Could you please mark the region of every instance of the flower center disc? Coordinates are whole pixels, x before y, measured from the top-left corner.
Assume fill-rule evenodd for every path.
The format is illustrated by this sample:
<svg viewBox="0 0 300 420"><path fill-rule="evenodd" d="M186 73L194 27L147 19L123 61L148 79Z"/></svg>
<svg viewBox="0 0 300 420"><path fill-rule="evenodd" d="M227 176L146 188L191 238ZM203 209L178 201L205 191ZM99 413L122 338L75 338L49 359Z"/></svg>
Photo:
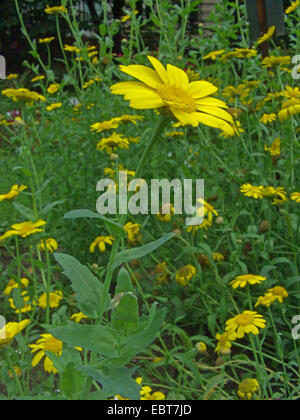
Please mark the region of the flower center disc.
<svg viewBox="0 0 300 420"><path fill-rule="evenodd" d="M162 100L176 108L183 110L186 112L197 112L196 104L193 98L181 89L171 85L164 85L157 89L157 92L162 99Z"/></svg>

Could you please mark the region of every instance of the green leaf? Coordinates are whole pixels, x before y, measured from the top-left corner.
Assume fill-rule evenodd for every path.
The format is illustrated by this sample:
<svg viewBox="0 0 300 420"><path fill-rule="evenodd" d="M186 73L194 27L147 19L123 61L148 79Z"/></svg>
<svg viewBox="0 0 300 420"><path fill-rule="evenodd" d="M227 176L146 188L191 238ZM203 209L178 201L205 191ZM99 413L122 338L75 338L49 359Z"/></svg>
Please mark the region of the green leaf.
<svg viewBox="0 0 300 420"><path fill-rule="evenodd" d="M12 292L12 297L14 305L16 308L17 309L22 309L24 306L24 301L22 297L22 293L20 289L21 288L14 288Z"/></svg>
<svg viewBox="0 0 300 420"><path fill-rule="evenodd" d="M86 350L94 351L102 355L110 357L119 357L120 353L118 349L118 340L117 336L111 328L107 326L81 325L72 322L68 322L68 325L54 328L49 331L55 337L72 347L81 347Z"/></svg>
<svg viewBox="0 0 300 420"><path fill-rule="evenodd" d="M64 215L65 220L66 219L87 218L94 218L102 220L104 222L116 231L124 238L126 234L122 226L106 217L100 214L96 213L93 212L87 209L78 209L80 210L75 210L71 211Z"/></svg>
<svg viewBox="0 0 300 420"><path fill-rule="evenodd" d="M115 367L107 365L97 369L89 366L85 366L81 368L81 371L92 377L96 381L100 383L103 389L103 393L106 398L111 397L117 394L121 395L122 397L127 398L134 400L140 400L140 386L132 379L131 375L137 368L129 369L125 367Z"/></svg>
<svg viewBox="0 0 300 420"><path fill-rule="evenodd" d="M23 216L28 220L34 221L36 218L32 209L28 208L25 206L17 202L13 202L13 205L16 210Z"/></svg>
<svg viewBox="0 0 300 420"><path fill-rule="evenodd" d="M172 233L168 233L163 236L159 239L151 242L143 246L123 251L117 254L114 264L113 263L110 270L113 270L120 265L126 262L128 262L134 259L138 259L143 257L151 253L162 245L169 240L173 238L177 234Z"/></svg>
<svg viewBox="0 0 300 420"><path fill-rule="evenodd" d="M137 329L139 325L139 320L138 305L137 298L130 292L126 294L122 293L120 295L120 300L117 304L116 309L112 313L111 318L112 324L112 328L121 332L126 335L126 334Z"/></svg>
<svg viewBox="0 0 300 420"><path fill-rule="evenodd" d="M78 399L80 391L83 389L85 383L84 376L80 371L78 371L73 363L69 363L62 374L61 381L61 385L63 393L65 394L68 399Z"/></svg>
<svg viewBox="0 0 300 420"><path fill-rule="evenodd" d="M115 291L115 295L122 293L131 292L133 292L133 289L131 279L129 274L127 270L123 267L122 267L118 274L117 281L117 285Z"/></svg>
<svg viewBox="0 0 300 420"><path fill-rule="evenodd" d="M63 273L72 283L72 287L76 295L76 298L80 311L90 318L97 318L99 314L100 301L102 294L103 286L98 278L94 276L88 268L80 263L73 257L66 254L58 253L54 253L54 256L57 262L61 265L64 270ZM106 308L110 305L110 296L108 296Z"/></svg>
<svg viewBox="0 0 300 420"><path fill-rule="evenodd" d="M111 358L110 360L112 364L120 366L125 364L129 362L134 356L142 351L150 344L156 339L159 330L161 326L165 319L166 313L165 308L157 311L156 308L156 304L153 304L151 310L150 315L142 318L138 329L131 333L125 336L121 341L119 347L121 355L117 358Z"/></svg>
<svg viewBox="0 0 300 420"><path fill-rule="evenodd" d="M64 203L67 200L58 200L60 201L55 201L51 203L50 203L43 208L41 212L41 213L45 215L53 208L60 204Z"/></svg>

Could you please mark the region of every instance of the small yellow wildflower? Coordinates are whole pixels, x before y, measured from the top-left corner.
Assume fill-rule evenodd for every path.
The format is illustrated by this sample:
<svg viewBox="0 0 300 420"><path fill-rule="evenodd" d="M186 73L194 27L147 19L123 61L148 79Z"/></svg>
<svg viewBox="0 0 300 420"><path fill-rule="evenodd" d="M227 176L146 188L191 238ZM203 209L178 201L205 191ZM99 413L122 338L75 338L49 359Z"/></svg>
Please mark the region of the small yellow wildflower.
<svg viewBox="0 0 300 420"><path fill-rule="evenodd" d="M292 1L290 5L285 11L286 14L289 14L293 12L297 9L300 4L300 0L295 0L297 1Z"/></svg>
<svg viewBox="0 0 300 420"><path fill-rule="evenodd" d="M14 198L19 195L19 193L27 189L27 186L23 185L17 185L17 184L12 186L10 191L9 192L5 194L1 194L0 197L0 202L2 202L4 200L10 200Z"/></svg>
<svg viewBox="0 0 300 420"><path fill-rule="evenodd" d="M50 292L49 295L49 307L51 308L55 308L59 307L60 301L63 297L63 293L60 291L56 291L54 292ZM44 309L47 307L47 297L48 295L45 291L40 297L38 300L38 306Z"/></svg>
<svg viewBox="0 0 300 420"><path fill-rule="evenodd" d="M47 89L47 92L51 94L55 94L59 89L60 88L60 84L56 83L52 83L52 85L51 83Z"/></svg>
<svg viewBox="0 0 300 420"><path fill-rule="evenodd" d="M226 331L236 334L236 338L243 338L247 334L251 333L255 335L259 335L259 328L264 329L266 322L263 318L263 316L254 311L245 311L241 314L239 314L226 322Z"/></svg>
<svg viewBox="0 0 300 420"><path fill-rule="evenodd" d="M229 283L232 287L234 289L238 288L238 287L242 288L246 287L247 284L251 285L260 284L267 279L266 278L266 277L255 275L249 274L245 274L247 275L240 275L238 276L233 280Z"/></svg>
<svg viewBox="0 0 300 420"><path fill-rule="evenodd" d="M295 192L291 194L291 200L296 201L296 203L300 203L300 192Z"/></svg>
<svg viewBox="0 0 300 420"><path fill-rule="evenodd" d="M0 330L0 348L5 345L6 345L10 344L14 337L19 333L25 328L26 328L31 321L28 319L26 319L22 321L18 323L19 322L9 322L1 329Z"/></svg>
<svg viewBox="0 0 300 420"><path fill-rule="evenodd" d="M110 235L108 236L98 236L92 243L89 248L91 253L94 253L95 249L96 245L97 246L101 253L106 251L106 244L112 245L114 238L114 237Z"/></svg>
<svg viewBox="0 0 300 420"><path fill-rule="evenodd" d="M177 283L181 284L182 286L186 286L189 281L196 275L197 271L195 267L191 265L187 265L182 267L177 271L175 279Z"/></svg>
<svg viewBox="0 0 300 420"><path fill-rule="evenodd" d="M253 396L253 394L257 392L259 389L260 388L259 385L258 381L255 379L246 379L239 384L239 388L237 393L240 398L244 400L251 400Z"/></svg>
<svg viewBox="0 0 300 420"><path fill-rule="evenodd" d="M58 249L58 245L57 241L53 238L47 238L45 241L43 240L42 239L38 245L38 249L42 251L45 251L45 244L48 251L52 253Z"/></svg>
<svg viewBox="0 0 300 420"><path fill-rule="evenodd" d="M273 142L270 147L266 145L264 145L264 149L267 153L268 151L272 157L276 157L280 156L281 152L281 147L280 149L281 144L281 140L278 136Z"/></svg>
<svg viewBox="0 0 300 420"><path fill-rule="evenodd" d="M48 14L56 14L67 13L68 11L65 7L61 5L61 6L50 7L47 5L46 9L43 11Z"/></svg>
<svg viewBox="0 0 300 420"><path fill-rule="evenodd" d="M265 114L261 117L260 122L263 122L261 123L266 124L274 122L276 120L277 116L277 115L273 113L271 114Z"/></svg>
<svg viewBox="0 0 300 420"><path fill-rule="evenodd" d="M14 281L16 280L10 279L4 291L4 294L7 296L9 296L14 288L19 288L20 285L22 289L28 286L29 282L30 281L26 278L21 278L19 282Z"/></svg>
<svg viewBox="0 0 300 420"><path fill-rule="evenodd" d="M140 225L136 223L128 222L123 227L125 231L127 234L129 242L135 243L138 239L140 234Z"/></svg>
<svg viewBox="0 0 300 420"><path fill-rule="evenodd" d="M272 27L269 27L268 31L258 39L257 44L259 45L271 39L274 34L276 30L276 27L274 26L270 26Z"/></svg>

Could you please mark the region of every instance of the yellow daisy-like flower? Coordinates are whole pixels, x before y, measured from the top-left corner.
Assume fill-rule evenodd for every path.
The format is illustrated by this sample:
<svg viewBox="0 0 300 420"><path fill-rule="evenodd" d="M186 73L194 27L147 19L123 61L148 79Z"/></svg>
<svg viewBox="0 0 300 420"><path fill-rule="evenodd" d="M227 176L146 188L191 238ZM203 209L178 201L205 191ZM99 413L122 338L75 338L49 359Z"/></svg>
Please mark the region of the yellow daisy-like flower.
<svg viewBox="0 0 300 420"><path fill-rule="evenodd" d="M228 102L231 103L235 103L236 98L237 98L242 101L243 101L248 97L250 93L250 89L245 85L247 84L241 84L236 87L232 86L228 86L224 89L222 94L223 96L228 98Z"/></svg>
<svg viewBox="0 0 300 420"><path fill-rule="evenodd" d="M156 280L158 281L160 285L163 283L167 282L169 275L168 271L167 270L167 263L165 262L163 262L156 265L154 272L156 276Z"/></svg>
<svg viewBox="0 0 300 420"><path fill-rule="evenodd" d="M22 88L18 89L6 89L2 91L2 94L7 97L12 99L13 101L18 102L16 101L24 102L30 105L31 105L36 101L45 101L46 99L45 97L37 93L38 92L31 91L25 88Z"/></svg>
<svg viewBox="0 0 300 420"><path fill-rule="evenodd" d="M300 99L296 98L293 98L283 103L281 111L279 111L278 115L280 122L282 122L289 118L289 117L294 115L298 113L300 113Z"/></svg>
<svg viewBox="0 0 300 420"><path fill-rule="evenodd" d="M24 288L28 286L29 282L30 281L26 278L21 278L20 281L20 285L19 283L12 279L10 279L4 291L4 294L7 296L9 296L11 293L13 289L18 288L21 284L21 288Z"/></svg>
<svg viewBox="0 0 300 420"><path fill-rule="evenodd" d="M237 392L238 395L241 399L246 400L251 400L253 396L253 394L257 392L258 391L260 387L258 382L256 379L252 379L248 378L250 379L246 379L239 384L239 388Z"/></svg>
<svg viewBox="0 0 300 420"><path fill-rule="evenodd" d="M229 283L232 288L235 289L239 287L242 288L246 287L247 284L251 285L260 284L267 279L266 278L266 277L255 275L249 274L245 274L247 275L240 275L238 276L233 280Z"/></svg>
<svg viewBox="0 0 300 420"><path fill-rule="evenodd" d="M60 84L56 83L52 83L52 85L51 83L47 89L47 92L51 94L55 94L59 89L60 88Z"/></svg>
<svg viewBox="0 0 300 420"><path fill-rule="evenodd" d="M30 301L30 297L26 291L23 291L21 294L21 298L23 301L23 305L20 309L20 307L17 308L15 305L14 299L13 298L9 298L9 303L11 308L14 309L16 314L24 313L29 312L32 310L32 306Z"/></svg>
<svg viewBox="0 0 300 420"><path fill-rule="evenodd" d="M120 116L115 119L122 123L126 123L130 122L134 124L135 126L137 123L137 121L145 119L144 118L143 116L135 115L123 114L125 115Z"/></svg>
<svg viewBox="0 0 300 420"><path fill-rule="evenodd" d="M36 222L29 221L17 224L12 225L11 227L13 230L6 232L7 237L14 235L16 235L20 236L24 238L32 234L43 231L44 230L39 228L45 225L47 221L41 220L40 220Z"/></svg>
<svg viewBox="0 0 300 420"><path fill-rule="evenodd" d="M195 267L191 265L187 265L182 267L177 271L175 279L177 283L181 284L182 286L186 286L189 281L196 275L197 271Z"/></svg>
<svg viewBox="0 0 300 420"><path fill-rule="evenodd" d="M54 366L53 362L47 357L45 351L51 352L57 355L57 356L61 356L63 343L59 340L54 337L50 334L41 334L41 338L36 341L36 345L35 343L28 346L32 349L31 353L37 352L33 358L31 365L34 367L41 361L43 357L45 357L44 362L44 368L45 372L56 374L58 371Z"/></svg>
<svg viewBox="0 0 300 420"><path fill-rule="evenodd" d="M286 86L285 90L282 91L282 95L287 98L291 99L292 98L300 98L300 92L299 87L295 87L293 88L289 86Z"/></svg>
<svg viewBox="0 0 300 420"><path fill-rule="evenodd" d="M70 52L80 53L81 50L77 47L76 46L64 45L64 50Z"/></svg>
<svg viewBox="0 0 300 420"><path fill-rule="evenodd" d="M240 189L241 193L247 197L250 197L255 199L259 199L263 198L263 193L264 187L262 186L254 186L248 183L249 184L246 184L242 185Z"/></svg>
<svg viewBox="0 0 300 420"><path fill-rule="evenodd" d="M291 57L289 56L268 56L270 57L265 57L262 62L262 67L265 68L269 68L277 65L282 66L280 65L285 65L290 64L291 60Z"/></svg>
<svg viewBox="0 0 300 420"><path fill-rule="evenodd" d="M300 203L300 194L299 192L295 192L291 194L291 200L296 201L298 203Z"/></svg>
<svg viewBox="0 0 300 420"><path fill-rule="evenodd" d="M215 347L215 352L219 354L220 355L226 355L230 354L232 345L232 342L236 340L236 336L234 333L230 332L226 332L222 334L217 333L216 338L218 341L216 349Z"/></svg>
<svg viewBox="0 0 300 420"><path fill-rule="evenodd" d="M24 191L28 187L24 185L17 185L17 184L12 186L10 191L9 192L5 194L1 194L0 197L0 202L4 200L10 200L14 198L20 194L20 192Z"/></svg>
<svg viewBox="0 0 300 420"><path fill-rule="evenodd" d="M282 200L285 200L287 197L287 193L284 188L285 187L277 187L275 188L271 186L267 186L269 187L264 187L262 193L264 197L269 197L273 198L274 197L278 197Z"/></svg>
<svg viewBox="0 0 300 420"><path fill-rule="evenodd" d="M135 243L138 239L140 234L140 225L136 223L128 222L123 227L127 235L129 242Z"/></svg>
<svg viewBox="0 0 300 420"><path fill-rule="evenodd" d="M297 1L292 1L290 5L285 11L286 14L289 14L293 12L297 9L300 4L300 0L295 0Z"/></svg>
<svg viewBox="0 0 300 420"><path fill-rule="evenodd" d="M114 238L114 237L110 235L108 236L98 236L91 244L89 249L91 253L94 253L95 249L96 245L97 246L101 253L106 251L106 244L112 245Z"/></svg>
<svg viewBox="0 0 300 420"><path fill-rule="evenodd" d="M48 251L52 253L58 249L58 245L57 241L53 238L48 238L45 240L41 240L39 244L38 245L38 249L42 251L45 251L45 244Z"/></svg>
<svg viewBox="0 0 300 420"><path fill-rule="evenodd" d="M264 149L265 151L270 153L271 156L274 157L280 156L281 152L281 147L280 149L281 144L281 140L278 136L273 142L270 147L266 145L264 145Z"/></svg>
<svg viewBox="0 0 300 420"><path fill-rule="evenodd" d="M152 389L150 386L143 386L142 388L141 386L140 397L141 397L140 400L163 400L165 399L165 395L161 392L155 392L152 394L151 395ZM119 400L128 400L128 398L125 398L120 395L115 395L114 399ZM138 385L141 385L143 378L141 377L139 377L135 380Z"/></svg>
<svg viewBox="0 0 300 420"><path fill-rule="evenodd" d="M213 51L209 53L205 56L204 55L203 60L205 60L210 59L214 61L221 55L226 51L223 49L221 50Z"/></svg>
<svg viewBox="0 0 300 420"><path fill-rule="evenodd" d="M37 41L41 44L48 44L52 42L55 38L56 37L49 37L45 38L41 38Z"/></svg>
<svg viewBox="0 0 300 420"><path fill-rule="evenodd" d="M129 140L121 134L116 133L118 132L114 132L111 136L107 138L103 138L97 145L97 150L102 151L104 151L103 150L109 154L110 154L118 148L123 149L129 149L129 144L130 146Z"/></svg>
<svg viewBox="0 0 300 420"><path fill-rule="evenodd" d="M68 11L65 7L61 5L61 6L50 7L47 5L46 9L43 11L48 14L56 14L67 13Z"/></svg>
<svg viewBox="0 0 300 420"><path fill-rule="evenodd" d="M55 308L59 307L60 302L63 297L63 293L60 291L56 291L54 292L50 292L49 295L49 307L51 308ZM47 296L48 294L46 292L42 294L38 300L38 306L44 309L47 307Z"/></svg>
<svg viewBox="0 0 300 420"><path fill-rule="evenodd" d="M273 113L271 114L265 114L260 118L260 122L263 122L261 123L266 124L274 122L276 120L277 116L277 115Z"/></svg>
<svg viewBox="0 0 300 420"><path fill-rule="evenodd" d="M80 323L82 319L88 319L88 317L81 312L77 313L76 313L72 315L70 319L75 321L76 323Z"/></svg>
<svg viewBox="0 0 300 420"><path fill-rule="evenodd" d="M24 329L31 321L28 319L26 319L22 321L18 323L19 322L10 322L6 324L5 325L1 330L0 328L0 348L5 345L10 344L14 337Z"/></svg>
<svg viewBox="0 0 300 420"><path fill-rule="evenodd" d="M265 295L258 298L258 300L254 307L256 307L260 305L264 305L264 306L268 307L277 300L279 303L283 303L284 299L288 298L288 293L286 289L283 287L279 286L275 286L274 288L269 289Z"/></svg>
<svg viewBox="0 0 300 420"><path fill-rule="evenodd" d="M13 73L9 74L6 78L6 80L13 80L18 78L18 74Z"/></svg>
<svg viewBox="0 0 300 420"><path fill-rule="evenodd" d="M52 111L62 107L62 102L57 102L59 103L54 103L46 107L47 112L48 111Z"/></svg>
<svg viewBox="0 0 300 420"><path fill-rule="evenodd" d="M275 26L271 26L266 33L259 38L257 42L258 46L259 45L271 39L274 34L276 30L276 28Z"/></svg>
<svg viewBox="0 0 300 420"><path fill-rule="evenodd" d="M32 83L34 83L38 81L46 79L45 78L45 76L43 75L39 75L41 76L37 76L32 79L31 80Z"/></svg>
<svg viewBox="0 0 300 420"><path fill-rule="evenodd" d="M119 118L111 118L113 119L101 122L97 122L89 126L92 131L96 131L98 133L100 133L105 130L115 129L119 127L120 122Z"/></svg>
<svg viewBox="0 0 300 420"><path fill-rule="evenodd" d="M214 85L206 81L195 81L190 83L187 74L182 70L172 65L168 64L166 69L156 58L148 56L148 58L155 70L140 65L120 66L121 71L138 79L141 82L123 82L115 84L111 88L111 93L119 95L124 95L125 99L130 101L130 107L137 109L153 109L165 107L169 109L175 118L183 125L191 125L196 128L200 123L211 127L218 128L231 134L233 130L231 126L233 122L233 117L223 109L228 107L224 102L211 96L218 90Z"/></svg>
<svg viewBox="0 0 300 420"><path fill-rule="evenodd" d="M266 322L263 318L263 316L254 311L245 311L241 314L239 314L226 322L226 331L233 333L235 333L237 338L243 338L247 334L251 333L255 335L259 335L259 328L264 329Z"/></svg>
<svg viewBox="0 0 300 420"><path fill-rule="evenodd" d="M170 222L172 217L173 214L174 216L175 211L174 206L170 203L165 203L160 210L160 211L157 215L157 217L160 221L165 222Z"/></svg>

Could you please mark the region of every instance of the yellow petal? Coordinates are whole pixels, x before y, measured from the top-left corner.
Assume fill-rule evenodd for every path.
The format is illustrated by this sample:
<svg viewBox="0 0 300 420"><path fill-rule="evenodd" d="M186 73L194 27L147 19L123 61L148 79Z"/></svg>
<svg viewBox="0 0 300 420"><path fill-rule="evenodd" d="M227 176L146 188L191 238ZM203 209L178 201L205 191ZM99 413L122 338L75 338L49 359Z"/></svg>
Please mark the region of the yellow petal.
<svg viewBox="0 0 300 420"><path fill-rule="evenodd" d="M123 72L134 77L143 82L147 85L153 88L154 88L158 87L156 86L161 84L161 80L157 73L153 70L145 66L139 65L135 65L125 66L121 65L120 68Z"/></svg>
<svg viewBox="0 0 300 420"><path fill-rule="evenodd" d="M187 93L193 98L198 99L203 98L212 94L216 92L219 89L210 83L205 81L196 81L189 83L189 84L187 88Z"/></svg>
<svg viewBox="0 0 300 420"><path fill-rule="evenodd" d="M214 116L222 119L231 123L233 123L233 117L228 113L222 109L217 107L214 107L205 106L201 107L197 107L198 110Z"/></svg>
<svg viewBox="0 0 300 420"><path fill-rule="evenodd" d="M167 72L170 84L178 88L185 89L186 89L189 83L189 80L187 74L182 70L172 65L168 64L167 67Z"/></svg>
<svg viewBox="0 0 300 420"><path fill-rule="evenodd" d="M154 57L148 56L148 58L152 65L155 69L162 81L162 83L169 84L169 81L168 74L164 66Z"/></svg>

